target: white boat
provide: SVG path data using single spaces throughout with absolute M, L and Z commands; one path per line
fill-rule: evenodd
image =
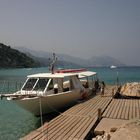
M 96 72 L 87 71 L 81 70 L 81 72 L 76 70 L 74 71 L 70 70 L 69 72 L 67 71 L 66 70 L 64 74 L 62 71 L 58 73 L 40 73 L 32 75 L 27 76 L 27 80 L 26 81 L 22 87 L 21 90 L 13 94 L 9 94 L 1 95 L 1 99 L 3 97 L 7 97 L 7 100 L 13 101 L 20 106 L 25 109 L 32 113 L 36 116 L 49 113 L 56 111 L 57 111 L 61 108 L 71 104 L 71 103 L 75 102 L 79 99 L 83 98 L 90 95 L 91 91 L 92 90 L 94 86 L 93 85 L 84 87 L 83 84 L 85 84 L 88 82 L 85 80 L 81 80 L 80 82 L 79 78 L 83 78 L 91 76 L 95 78 L 96 78 Z
M 109 67 L 111 68 L 114 69 L 112 68 L 116 68 L 118 67 L 113 65 Z

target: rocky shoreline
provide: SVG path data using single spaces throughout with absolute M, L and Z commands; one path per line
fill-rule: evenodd
M 122 126 L 118 128 L 112 128 L 111 127 L 110 132 L 106 132 L 102 135 L 99 135 L 92 139 L 93 140 L 140 140 L 140 120 L 130 120 L 128 123 L 122 124 Z

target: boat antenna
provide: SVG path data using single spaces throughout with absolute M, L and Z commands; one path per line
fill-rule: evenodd
M 54 67 L 57 60 L 57 58 L 54 52 L 53 54 L 52 63 L 50 65 L 50 70 L 53 75 L 54 73 Z

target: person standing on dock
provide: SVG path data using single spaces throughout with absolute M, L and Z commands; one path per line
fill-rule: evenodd
M 95 94 L 96 93 L 98 92 L 100 87 L 98 78 L 95 82 L 94 86 L 95 90 Z
M 104 95 L 105 85 L 104 81 L 102 81 L 101 84 L 101 94 Z

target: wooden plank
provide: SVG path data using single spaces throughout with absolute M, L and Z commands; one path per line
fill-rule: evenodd
M 75 139 L 75 137 L 79 132 L 80 134 L 81 128 L 82 130 L 84 126 L 88 123 L 89 119 L 89 117 L 86 117 L 82 124 L 79 125 L 79 126 L 72 134 L 68 139 L 68 140 L 73 139 Z
M 71 116 L 67 116 L 67 119 L 66 120 L 59 123 L 53 130 L 49 131 L 49 133 L 51 136 L 58 132 L 61 128 L 62 129 L 71 122 L 75 121 L 73 119 L 75 118 Z
M 35 137 L 37 137 L 35 136 L 40 134 L 41 133 L 35 130 L 34 131 L 25 136 L 26 137 L 21 138 L 21 140 L 30 140 L 34 138 Z
M 45 132 L 45 129 L 47 125 L 47 124 L 46 122 L 43 126 L 34 131 L 23 138 L 21 139 L 25 140 L 24 139 L 26 140 L 29 139 L 27 140 L 34 139 L 40 135 L 41 135 L 42 132 Z
M 120 99 L 121 101 L 120 107 L 118 111 L 117 118 L 117 119 L 121 119 L 121 115 L 124 103 L 124 100 L 123 102 L 124 99 Z
M 64 139 L 68 139 L 70 137 L 75 133 L 77 133 L 79 128 L 81 128 L 81 125 L 85 123 L 86 123 L 88 118 L 86 117 L 82 117 L 79 123 L 78 123 L 73 127 L 74 128 L 70 130 L 68 134 L 65 135 Z
M 55 134 L 56 135 L 52 137 L 52 140 L 55 140 L 57 137 L 58 140 L 63 138 L 63 137 L 67 132 L 68 134 L 69 128 L 70 130 L 73 126 L 74 128 L 75 123 L 76 125 L 77 123 L 78 122 L 80 118 L 77 119 L 77 117 L 74 117 L 71 122 L 63 127 L 63 129 L 61 129 Z
M 90 101 L 90 104 L 86 104 L 85 106 L 85 110 L 82 109 L 79 113 L 76 114 L 80 115 L 87 115 L 87 112 L 89 112 L 91 108 L 95 108 L 93 107 L 97 105 L 96 104 L 102 99 L 100 98 L 96 99 L 98 100 L 93 99 L 91 103 Z
M 97 117 L 98 111 L 98 109 L 101 108 L 101 104 L 103 103 L 103 99 L 102 101 L 98 102 L 96 106 L 91 110 L 88 112 L 90 113 L 86 114 L 94 118 L 96 115 Z
M 73 107 L 69 109 L 63 113 L 64 115 L 68 114 L 72 114 L 76 112 L 74 111 L 77 110 L 77 112 L 81 109 L 82 105 L 81 104 L 77 104 L 79 105 L 76 105 Z
M 90 110 L 92 110 L 101 99 L 101 98 L 96 99 L 98 100 L 93 100 L 89 105 L 85 107 L 85 110 L 82 110 L 77 114 L 82 115 L 86 115 L 87 116 Z
M 106 100 L 106 103 L 104 107 L 103 105 L 103 109 L 105 112 L 105 110 L 111 102 L 112 101 L 112 97 L 108 97 Z
M 84 140 L 87 135 L 89 132 L 93 127 L 93 126 L 97 120 L 97 118 L 94 118 L 89 124 L 86 128 L 81 134 L 80 137 L 77 138 L 82 139 Z
M 77 106 L 79 107 L 75 106 L 77 107 L 74 106 L 72 110 L 70 108 L 70 112 L 69 110 L 63 113 L 66 114 L 75 114 L 80 112 L 81 110 L 86 109 L 87 105 L 88 107 L 90 103 L 95 102 L 96 102 L 96 99 L 97 101 L 100 97 L 101 96 L 96 96 L 87 101 L 82 102 Z
M 132 103 L 132 99 L 130 99 L 129 106 L 130 106 L 129 115 L 129 119 L 132 119 L 133 117 L 133 110 Z
M 38 134 L 38 137 L 33 138 L 33 140 L 38 140 L 46 138 L 44 139 L 47 140 L 48 138 L 48 133 L 43 132 L 43 134 L 42 132 L 39 136 Z
M 136 114 L 138 119 L 140 119 L 140 108 L 138 102 L 138 98 L 136 101 Z
M 72 107 L 72 109 L 69 109 L 68 111 L 64 112 L 65 114 L 72 114 L 72 113 L 77 113 L 75 112 L 76 111 L 78 110 L 79 113 L 79 110 L 81 110 L 82 108 L 85 108 L 86 105 L 91 103 L 90 102 L 92 102 L 92 100 L 95 100 L 96 101 L 99 98 L 99 96 L 92 97 L 92 98 L 86 101 L 82 101 L 78 105 L 76 105 L 74 107 Z M 73 112 L 74 111 L 74 112 Z
M 136 118 L 140 119 L 140 99 L 137 99 L 137 115 L 138 117 Z
M 103 113 L 110 103 L 112 99 L 113 98 L 107 97 L 106 98 L 105 96 L 104 101 L 101 105 L 100 107 L 102 112 L 101 113 L 102 115 Z
M 50 138 L 53 139 L 56 137 L 58 137 L 69 127 L 78 119 L 74 116 L 72 116 L 74 117 L 70 116 L 68 121 L 62 125 L 56 130 L 52 133 L 51 132 Z
M 96 113 L 98 109 L 99 107 L 100 109 L 101 104 L 104 102 L 102 98 L 97 102 L 95 102 L 97 103 L 93 105 L 92 109 L 88 111 L 88 113 L 84 114 L 86 113 L 82 114 L 85 115 L 93 117 L 98 113 Z
M 140 98 L 138 101 L 138 107 L 139 109 L 138 108 L 139 116 L 139 120 L 140 118 Z
M 136 108 L 135 101 L 137 100 L 133 99 L 132 98 L 133 110 L 133 119 L 137 118 L 136 117 Z
M 112 106 L 115 104 L 115 100 L 113 100 L 109 106 L 110 106 L 108 111 L 106 115 L 106 117 L 108 117 L 109 118 L 111 114 L 111 112 L 112 112 L 114 107 Z
M 114 100 L 114 102 L 112 104 L 113 107 L 111 113 L 110 111 L 110 115 L 109 118 L 113 118 L 116 110 L 117 109 L 118 101 Z
M 53 126 L 51 129 L 51 121 L 48 125 L 50 126 L 46 127 L 46 129 L 44 129 L 43 134 L 49 135 L 49 133 L 50 133 L 55 129 L 57 129 L 55 128 L 59 126 L 58 125 L 63 123 L 62 119 L 59 123 L 60 124 L 57 123 L 54 125 Z M 34 137 L 34 140 L 37 140 L 41 138 L 42 136 L 43 138 L 42 131 L 38 136 Z M 64 118 L 66 116 L 60 116 Z M 68 120 L 66 119 L 65 119 L 64 122 Z
M 113 109 L 113 104 L 115 103 L 116 99 L 113 99 L 105 111 L 103 115 L 103 117 L 109 117 L 111 113 L 111 112 Z
M 122 106 L 122 110 L 121 119 L 125 119 L 126 107 L 126 99 L 123 99 L 123 103 L 124 102 Z
M 101 103 L 100 101 L 100 106 L 96 109 L 101 108 L 102 109 L 102 113 L 106 107 L 107 107 L 111 100 L 111 98 L 109 97 L 103 97 L 103 99 Z
M 138 108 L 137 104 L 137 100 L 135 100 L 135 116 L 138 120 L 138 111 L 137 113 Z
M 79 108 L 74 108 L 72 112 L 68 112 L 67 114 L 76 114 L 80 112 L 78 111 L 82 111 L 80 110 L 85 108 L 85 106 L 83 102 L 82 104 L 80 104 Z
M 117 107 L 113 115 L 112 119 L 117 119 L 118 112 L 120 108 L 121 102 L 121 101 L 117 99 L 113 99 L 117 106 Z
M 48 135 L 44 135 L 40 138 L 38 139 L 40 140 L 49 140 L 48 137 Z
M 126 109 L 124 119 L 127 119 L 128 121 L 129 117 L 129 109 L 130 109 L 129 105 L 129 101 L 130 100 L 126 99 Z
M 60 140 L 65 139 L 65 137 L 68 133 L 69 135 L 69 132 L 73 129 L 74 129 L 75 126 L 80 123 L 80 124 L 84 122 L 80 121 L 83 119 L 81 117 L 77 117 L 77 119 L 72 123 L 68 126 L 67 127 L 64 131 L 63 130 L 61 134 L 58 139 L 57 137 L 57 140 Z
M 53 130 L 54 129 L 60 125 L 60 123 L 63 123 L 67 121 L 68 117 L 64 115 L 60 117 L 62 118 L 54 122 L 52 119 L 51 123 L 50 121 L 48 125 L 49 125 L 49 131 Z
M 33 136 L 33 134 L 29 134 L 28 140 L 29 139 L 34 139 L 32 138 L 37 139 L 39 139 L 37 138 L 42 136 L 42 132 L 46 134 L 48 132 L 46 131 L 50 131 L 48 129 L 52 128 L 49 126 L 48 128 L 49 123 L 47 123 L 45 124 L 38 129 L 36 131 L 34 134 Z M 60 122 L 60 118 L 62 118 L 61 114 L 59 117 L 55 118 L 53 123 L 52 124 L 59 120 Z M 56 124 L 57 126 L 57 123 Z M 54 125 L 54 127 L 55 127 L 55 126 Z
M 24 139 L 32 139 L 38 137 L 42 132 L 43 129 L 44 133 L 48 127 L 48 124 L 50 123 L 45 123 L 45 124 L 36 130 L 29 134 L 25 137 L 22 139 L 26 138 Z M 59 116 L 54 119 L 54 123 L 59 120 L 59 122 L 62 116 L 61 115 Z
M 114 107 L 118 101 L 114 100 L 111 105 L 113 107 L 110 109 L 110 113 L 109 111 L 108 114 L 109 118 L 113 118 L 113 115 L 115 114 L 111 114 L 115 111 L 114 108 Z
M 138 98 L 136 102 L 137 114 L 137 118 L 140 119 L 140 108 L 139 101 Z
M 107 117 L 107 115 L 111 107 L 111 105 L 113 101 L 112 99 L 112 101 L 105 111 L 103 115 L 103 117 Z
M 82 126 L 82 128 L 77 134 L 75 137 L 75 138 L 79 138 L 78 139 L 82 136 L 84 137 L 88 134 L 90 129 L 92 128 L 95 123 L 97 119 L 98 118 L 89 118 L 89 120 L 84 126 L 83 128 Z M 85 135 L 82 135 L 83 133 Z
M 49 131 L 54 128 L 61 122 L 66 120 L 67 118 L 67 116 L 63 115 L 61 115 L 56 118 L 58 119 L 54 119 L 48 123 L 49 127 Z

